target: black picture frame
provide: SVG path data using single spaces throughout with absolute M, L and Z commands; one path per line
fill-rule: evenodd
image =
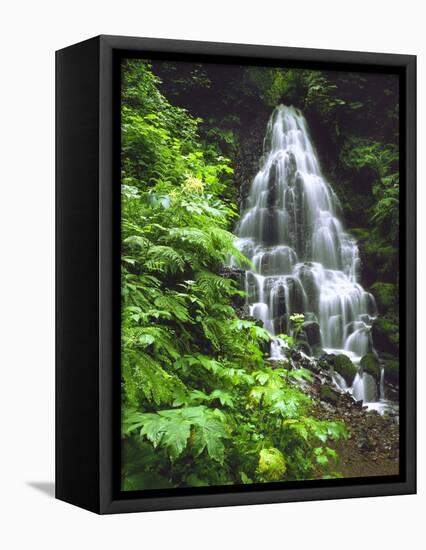
M 371 53 L 111 36 L 102 35 L 56 52 L 56 497 L 99 514 L 250 504 L 406 494 L 416 493 L 416 56 Z M 119 461 L 120 322 L 119 265 L 120 241 L 120 205 L 113 192 L 119 184 L 119 123 L 117 66 L 122 56 L 133 57 L 204 60 L 230 63 L 267 65 L 284 63 L 288 66 L 398 73 L 400 80 L 401 190 L 400 262 L 401 302 L 401 358 L 406 367 L 400 383 L 401 416 L 400 475 L 386 478 L 362 478 L 248 486 L 213 487 L 125 494 L 118 491 Z

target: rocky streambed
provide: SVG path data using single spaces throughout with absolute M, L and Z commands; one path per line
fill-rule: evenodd
M 320 419 L 335 421 L 343 421 L 347 428 L 349 435 L 348 439 L 336 442 L 333 446 L 339 457 L 339 463 L 336 470 L 345 478 L 390 475 L 397 475 L 399 471 L 399 417 L 396 403 L 389 402 L 389 406 L 380 412 L 370 408 L 361 401 L 357 401 L 350 392 L 339 389 L 334 383 L 332 361 L 325 356 L 321 359 L 313 359 L 295 350 L 289 350 L 285 366 L 294 369 L 305 368 L 313 372 L 312 381 L 294 381 L 293 383 L 301 385 L 303 391 L 313 399 L 313 414 Z

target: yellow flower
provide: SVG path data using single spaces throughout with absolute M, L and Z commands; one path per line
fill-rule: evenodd
M 204 183 L 198 178 L 188 175 L 182 187 L 184 192 L 190 193 L 194 193 L 202 195 L 204 192 Z

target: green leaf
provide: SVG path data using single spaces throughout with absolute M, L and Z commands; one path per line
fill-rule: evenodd
M 154 448 L 158 446 L 164 434 L 168 427 L 168 423 L 167 420 L 162 418 L 155 414 L 145 414 L 142 420 L 143 422 L 143 426 L 140 432 L 140 436 L 146 436 L 147 439 L 153 444 Z
M 190 435 L 191 423 L 184 421 L 178 421 L 176 422 L 169 422 L 163 438 L 163 442 L 167 447 L 170 458 L 174 460 L 179 457 L 187 445 L 187 441 Z
M 234 401 L 234 399 L 230 393 L 220 390 L 216 389 L 218 390 L 215 390 L 210 394 L 209 399 L 211 401 L 215 399 L 218 399 L 223 406 L 233 407 Z
M 323 455 L 318 455 L 316 458 L 317 463 L 322 466 L 326 466 L 328 463 L 329 462 L 327 456 Z
M 139 343 L 145 346 L 149 346 L 151 344 L 155 342 L 155 338 L 153 335 L 149 334 L 141 334 L 138 339 Z
M 242 480 L 243 484 L 248 484 L 253 483 L 252 479 L 249 478 L 245 472 L 241 471 L 240 474 L 241 482 Z

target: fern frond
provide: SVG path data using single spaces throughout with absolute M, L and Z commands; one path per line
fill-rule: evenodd
M 123 356 L 122 371 L 125 393 L 129 402 L 136 405 L 141 401 L 145 401 L 156 405 L 165 404 L 171 404 L 176 397 L 185 393 L 187 389 L 181 380 L 176 375 L 166 372 L 162 367 L 159 362 L 155 361 L 150 354 L 138 350 L 137 354 L 128 350 Z
M 169 246 L 159 245 L 149 247 L 147 254 L 148 262 L 152 262 L 160 266 L 160 270 L 174 274 L 177 272 L 183 272 L 185 268 L 185 261 L 179 252 Z

